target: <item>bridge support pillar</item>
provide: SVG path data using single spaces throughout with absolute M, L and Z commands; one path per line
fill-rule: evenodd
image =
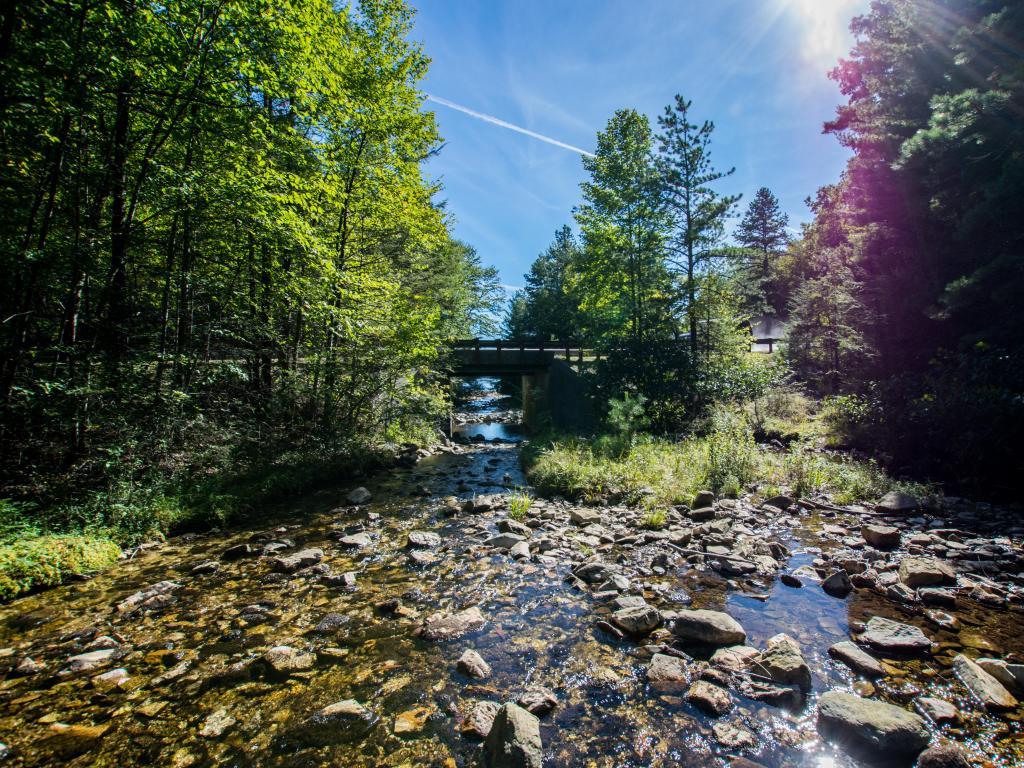
M 546 369 L 523 375 L 522 380 L 523 426 L 528 430 L 539 429 L 542 425 L 542 420 L 549 410 L 548 393 L 548 373 Z

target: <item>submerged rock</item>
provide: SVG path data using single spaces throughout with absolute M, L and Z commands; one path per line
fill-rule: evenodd
M 116 605 L 116 610 L 120 613 L 131 613 L 142 610 L 152 610 L 165 607 L 174 601 L 171 593 L 181 588 L 181 585 L 174 581 L 166 580 L 157 583 L 135 593 Z
M 431 615 L 426 618 L 419 630 L 420 636 L 427 640 L 436 641 L 454 639 L 481 628 L 487 621 L 478 607 L 474 606 L 456 613 L 438 612 Z
M 407 547 L 412 548 L 430 549 L 440 547 L 442 543 L 442 539 L 438 534 L 428 531 L 415 530 L 410 532 L 407 537 Z
M 818 703 L 818 730 L 827 738 L 833 739 L 876 758 L 912 758 L 921 752 L 928 744 L 930 737 L 925 722 L 920 716 L 893 705 L 863 698 L 847 692 L 833 690 L 822 695 Z
M 315 654 L 299 650 L 289 646 L 276 646 L 267 651 L 263 656 L 262 660 L 271 676 L 278 677 L 287 677 L 293 673 L 310 669 L 315 666 L 316 660 Z
M 479 762 L 480 768 L 542 768 L 542 746 L 538 718 L 515 703 L 506 703 L 498 711 L 483 745 Z
M 305 743 L 315 746 L 322 746 L 354 741 L 361 738 L 372 728 L 376 721 L 375 716 L 362 704 L 352 699 L 347 699 L 327 706 L 319 710 L 304 721 L 293 731 L 293 735 Z
M 542 686 L 532 686 L 528 688 L 517 698 L 516 703 L 529 712 L 539 717 L 549 713 L 557 707 L 558 703 L 558 699 L 554 692 L 547 688 Z
M 714 645 L 743 645 L 746 640 L 746 634 L 742 626 L 734 619 L 724 612 L 709 610 L 683 610 L 678 612 L 673 628 L 674 634 L 683 640 Z
M 110 728 L 109 724 L 92 726 L 84 725 L 69 725 L 61 723 L 52 723 L 49 727 L 47 736 L 43 742 L 47 747 L 63 758 L 71 758 L 82 754 L 94 748 Z

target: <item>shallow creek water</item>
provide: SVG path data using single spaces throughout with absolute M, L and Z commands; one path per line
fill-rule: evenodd
M 728 766 L 728 756 L 740 754 L 765 765 L 837 768 L 859 763 L 816 738 L 814 694 L 856 682 L 847 669 L 827 657 L 827 646 L 849 638 L 850 624 L 880 614 L 920 626 L 943 650 L 924 661 L 895 661 L 877 685 L 882 698 L 905 705 L 925 691 L 958 704 L 967 719 L 962 731 L 951 732 L 978 760 L 1001 766 L 1024 765 L 1019 711 L 1008 719 L 981 715 L 947 668 L 954 651 L 971 655 L 1024 651 L 1022 615 L 977 607 L 959 610 L 960 632 L 939 632 L 887 600 L 855 591 L 846 601 L 829 597 L 813 584 L 797 590 L 778 583 L 733 583 L 685 564 L 648 579 L 663 589 L 645 594 L 654 605 L 680 609 L 690 596 L 693 606 L 727 610 L 745 626 L 749 644 L 762 647 L 768 637 L 783 631 L 797 638 L 814 673 L 814 693 L 798 712 L 737 699 L 737 708 L 720 720 L 711 719 L 675 695 L 650 690 L 635 642 L 615 640 L 593 626 L 603 610 L 565 580 L 571 563 L 548 567 L 509 558 L 479 544 L 505 511 L 448 517 L 441 502 L 444 497 L 502 493 L 525 484 L 514 443 L 489 443 L 426 458 L 413 469 L 394 471 L 366 483 L 374 500 L 356 512 L 338 510 L 349 487 L 304 497 L 280 508 L 282 526 L 261 540 L 289 538 L 297 547 L 320 546 L 333 572 L 357 572 L 357 587 L 351 591 L 304 578 L 272 579 L 264 558 L 223 563 L 216 574 L 192 576 L 192 565 L 216 558 L 230 545 L 255 540 L 251 530 L 178 539 L 91 580 L 27 597 L 0 607 L 0 647 L 44 664 L 46 672 L 0 681 L 0 740 L 12 747 L 12 765 L 133 766 L 471 766 L 478 743 L 459 734 L 460 715 L 481 698 L 504 702 L 532 683 L 550 687 L 560 699 L 556 710 L 540 719 L 546 766 Z M 350 698 L 363 702 L 378 718 L 369 735 L 353 744 L 311 748 L 290 737 L 294 725 L 327 704 Z M 213 682 L 232 663 L 254 658 L 276 644 L 305 649 L 340 647 L 345 655 L 279 682 L 261 679 Z M 130 679 L 106 690 L 92 679 L 98 672 L 61 677 L 57 671 L 96 634 L 115 636 L 132 650 L 112 665 L 126 669 Z M 422 616 L 477 605 L 488 620 L 482 629 L 450 643 L 429 643 L 412 635 Z M 134 618 L 120 615 L 111 607 L 138 590 L 167 578 L 181 583 L 172 606 Z M 775 534 L 795 551 L 787 570 L 812 561 L 821 520 L 804 518 Z M 443 539 L 436 566 L 413 566 L 406 557 L 406 534 L 413 529 L 436 531 Z M 81 755 L 48 736 L 52 722 L 108 727 Z M 757 745 L 740 751 L 721 748 L 710 729 L 721 720 L 739 724 L 757 735 Z M 465 648 L 475 648 L 494 670 L 490 679 L 475 683 L 456 670 L 455 661 Z M 338 527 L 370 533 L 374 547 L 356 552 L 343 550 L 329 534 Z M 218 736 L 200 735 L 211 715 L 220 711 L 233 722 Z M 329 612 L 346 616 L 339 628 L 323 635 L 314 629 Z M 405 616 L 382 612 L 380 604 L 397 599 L 411 611 Z M 242 620 L 243 606 L 264 605 L 263 620 Z M 185 674 L 163 683 L 157 677 L 187 661 Z M 408 734 L 394 733 L 399 716 L 418 725 Z M 502 424 L 488 437 L 515 438 Z M 431 496 L 414 496 L 425 484 Z

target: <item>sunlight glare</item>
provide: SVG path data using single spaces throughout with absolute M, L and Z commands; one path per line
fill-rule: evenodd
M 816 64 L 836 62 L 849 49 L 848 26 L 851 18 L 864 3 L 860 0 L 785 0 L 790 9 L 802 22 L 805 27 L 804 55 Z

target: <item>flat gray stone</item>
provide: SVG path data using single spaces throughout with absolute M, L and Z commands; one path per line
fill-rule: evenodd
M 985 709 L 992 711 L 1002 711 L 1014 709 L 1018 706 L 1018 701 L 997 679 L 987 672 L 979 665 L 962 654 L 958 654 L 954 659 L 952 667 L 955 674 Z
M 931 642 L 920 629 L 914 626 L 875 616 L 869 620 L 862 639 L 873 647 L 886 651 L 900 653 L 912 653 L 924 651 L 930 649 Z
M 855 672 L 870 678 L 884 677 L 885 672 L 879 661 L 874 658 L 850 641 L 843 641 L 828 648 L 829 655 L 843 663 Z
M 478 607 L 474 606 L 456 613 L 438 612 L 427 617 L 421 627 L 420 634 L 424 639 L 436 641 L 454 639 L 481 628 L 485 624 L 486 620 Z
M 827 692 L 820 697 L 818 704 L 818 730 L 825 737 L 866 753 L 875 758 L 897 759 L 915 757 L 929 744 L 930 736 L 925 721 L 918 715 L 893 705 L 863 698 L 847 692 L 834 690 Z
M 737 621 L 724 612 L 709 610 L 680 610 L 677 615 L 673 628 L 674 634 L 680 639 L 713 645 L 743 645 L 746 640 L 746 633 Z

